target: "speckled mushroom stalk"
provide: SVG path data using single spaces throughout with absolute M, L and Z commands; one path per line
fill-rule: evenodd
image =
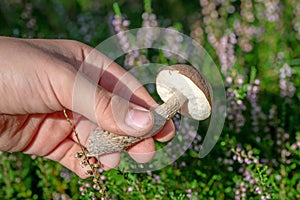
M 154 121 L 154 125 L 150 131 L 146 135 L 139 137 L 127 136 L 123 136 L 103 130 L 98 129 L 91 131 L 89 138 L 88 150 L 89 152 L 88 156 L 97 156 L 108 153 L 117 152 L 124 150 L 138 142 L 148 137 L 153 136 L 163 127 L 166 121 L 170 119 L 178 112 L 185 116 L 198 120 L 203 120 L 209 117 L 211 112 L 211 94 L 210 86 L 203 75 L 195 68 L 187 65 L 175 65 L 166 67 L 159 72 L 156 78 L 156 86 L 158 94 L 165 103 L 164 103 L 153 110 Z

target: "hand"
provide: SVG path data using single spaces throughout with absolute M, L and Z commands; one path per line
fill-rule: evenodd
M 89 132 L 98 126 L 106 130 L 119 134 L 137 136 L 147 133 L 153 127 L 153 116 L 147 109 L 157 106 L 155 102 L 137 80 L 115 63 L 99 52 L 88 46 L 76 41 L 63 40 L 20 39 L 4 37 L 0 37 L 0 92 L 1 96 L 0 105 L 0 150 L 12 152 L 22 152 L 46 157 L 62 164 L 83 178 L 87 176 L 84 170 L 80 167 L 79 162 L 75 157 L 76 153 L 81 151 L 76 139 L 62 112 L 64 108 L 68 110 L 68 114 L 72 118 L 82 144 L 86 147 Z M 153 158 L 155 151 L 153 138 L 150 137 L 133 146 L 128 150 L 131 156 L 138 162 L 148 162 Z M 106 170 L 117 166 L 120 160 L 120 153 L 114 153 L 101 156 L 99 160 Z M 173 137 L 175 130 L 173 124 L 170 120 L 154 138 L 160 141 L 167 141 Z M 74 85 L 77 80 L 81 80 L 80 84 L 83 94 L 73 93 Z M 133 94 L 130 98 L 130 102 L 123 98 L 129 91 Z M 96 87 L 92 84 L 93 80 L 100 85 Z M 114 89 L 117 84 L 122 86 L 117 90 Z M 115 110 L 119 111 L 116 118 Z M 124 84 L 119 84 L 121 79 Z M 91 99 L 94 106 L 90 105 Z

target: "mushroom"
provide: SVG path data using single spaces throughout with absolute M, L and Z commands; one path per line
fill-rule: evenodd
M 153 136 L 163 127 L 166 121 L 170 119 L 178 112 L 185 116 L 198 120 L 203 120 L 209 117 L 212 109 L 211 90 L 209 83 L 201 73 L 194 67 L 186 65 L 173 65 L 162 69 L 158 74 L 156 78 L 156 89 L 158 94 L 165 103 L 164 103 L 153 110 L 154 120 L 154 126 L 146 135 L 139 137 L 127 136 L 123 136 L 103 130 L 98 129 L 91 131 L 89 138 L 88 150 L 89 152 L 88 156 L 98 156 L 106 153 L 119 152 L 148 137 Z

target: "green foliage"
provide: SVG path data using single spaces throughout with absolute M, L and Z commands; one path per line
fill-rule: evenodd
M 42 158 L 16 153 L 0 152 L 0 199 L 88 199 L 104 197 L 114 199 L 274 199 L 300 199 L 300 123 L 300 102 L 300 41 L 300 4 L 297 0 L 277 1 L 217 1 L 208 1 L 210 6 L 203 1 L 179 1 L 167 0 L 163 2 L 156 0 L 147 0 L 138 2 L 122 1 L 117 2 L 89 0 L 64 1 L 50 0 L 46 1 L 4 0 L 0 2 L 0 35 L 28 38 L 34 37 L 45 38 L 65 38 L 77 40 L 94 46 L 113 34 L 112 18 L 116 15 L 131 22 L 126 28 L 137 28 L 143 24 L 142 13 L 155 14 L 159 26 L 173 28 L 191 36 L 207 50 L 222 72 L 228 96 L 227 120 L 221 136 L 213 151 L 203 159 L 197 159 L 201 139 L 195 140 L 188 151 L 175 163 L 160 170 L 143 174 L 134 174 L 113 170 L 100 173 L 98 178 L 102 180 L 101 184 L 106 186 L 105 192 L 95 186 L 93 178 L 82 180 L 59 164 Z M 167 57 L 163 51 L 145 50 L 139 53 L 150 61 L 165 64 L 178 63 L 174 57 Z M 223 57 L 228 58 L 229 68 L 225 71 Z M 283 69 L 291 70 L 291 75 L 283 77 Z M 224 51 L 220 51 L 222 42 L 227 41 Z M 123 66 L 125 58 L 121 58 L 117 61 Z M 258 92 L 253 95 L 253 91 L 248 88 L 257 88 Z M 228 51 L 232 46 L 233 54 Z M 294 87 L 294 93 L 288 90 Z M 158 99 L 157 94 L 153 94 L 154 98 Z M 213 43 L 212 36 L 217 40 Z M 235 58 L 231 62 L 229 58 Z M 284 92 L 290 92 L 287 96 Z

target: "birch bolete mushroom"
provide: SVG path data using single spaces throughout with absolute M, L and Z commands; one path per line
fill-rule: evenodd
M 139 137 L 127 136 L 123 136 L 103 130 L 98 129 L 91 131 L 89 139 L 88 149 L 89 153 L 88 156 L 98 156 L 106 153 L 119 152 L 148 137 L 153 136 L 163 127 L 166 121 L 170 119 L 178 112 L 185 116 L 198 120 L 204 120 L 210 116 L 212 108 L 212 104 L 210 86 L 204 76 L 195 68 L 187 65 L 174 65 L 172 66 L 166 67 L 159 72 L 156 78 L 156 89 L 160 97 L 166 103 L 164 103 L 153 110 L 154 120 L 154 126 L 146 135 Z

